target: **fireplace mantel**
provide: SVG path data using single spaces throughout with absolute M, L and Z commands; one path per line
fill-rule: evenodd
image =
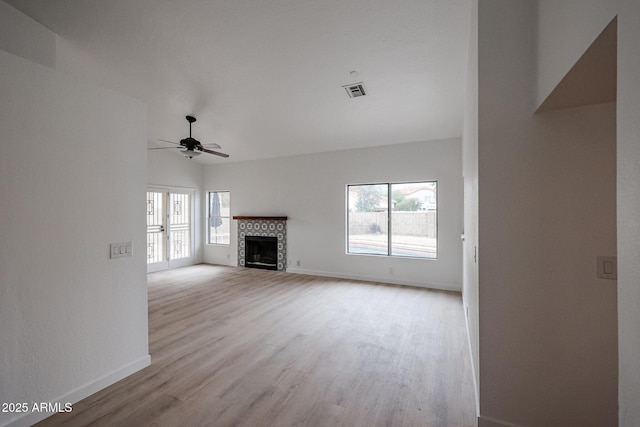
M 289 218 L 286 216 L 233 216 L 232 218 L 235 220 L 272 220 L 281 221 L 283 220 L 285 221 Z

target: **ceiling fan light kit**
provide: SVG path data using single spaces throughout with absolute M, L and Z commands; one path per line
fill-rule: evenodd
M 191 159 L 191 158 L 199 156 L 202 153 L 198 151 L 188 150 L 184 150 L 180 152 L 187 158 Z
M 199 141 L 192 137 L 192 131 L 191 126 L 197 119 L 193 116 L 188 115 L 184 118 L 189 122 L 189 137 L 183 139 L 178 143 L 166 140 L 159 140 L 161 141 L 170 143 L 179 146 L 177 147 L 167 147 L 149 148 L 153 149 L 179 148 L 184 157 L 190 159 L 205 153 L 211 154 L 225 158 L 229 158 L 229 155 L 224 153 L 206 149 Z M 217 144 L 207 144 L 216 148 L 222 148 Z

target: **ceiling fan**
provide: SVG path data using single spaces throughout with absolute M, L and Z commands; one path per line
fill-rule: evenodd
M 192 158 L 197 156 L 204 152 L 226 158 L 230 155 L 220 152 L 212 150 L 204 147 L 220 149 L 220 145 L 214 143 L 208 144 L 202 144 L 191 135 L 191 124 L 196 121 L 195 117 L 188 115 L 187 114 L 186 119 L 189 123 L 189 137 L 183 139 L 178 143 L 161 139 L 158 140 L 176 145 L 178 147 L 154 147 L 148 149 L 171 149 L 175 148 L 180 149 L 183 155 L 188 158 Z

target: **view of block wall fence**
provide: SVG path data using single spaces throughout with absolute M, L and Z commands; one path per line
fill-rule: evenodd
M 436 212 L 410 211 L 394 211 L 392 217 L 392 225 L 393 233 L 397 235 L 418 236 L 433 238 L 437 238 L 437 219 Z M 387 211 L 383 212 L 349 212 L 349 235 L 358 235 L 375 233 L 388 234 Z

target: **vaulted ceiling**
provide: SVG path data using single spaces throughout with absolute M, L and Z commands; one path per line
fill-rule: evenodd
M 178 141 L 188 134 L 187 113 L 197 116 L 193 135 L 203 143 L 218 142 L 231 157 L 226 160 L 211 156 L 199 156 L 198 161 L 208 163 L 246 160 L 461 136 L 469 20 L 469 0 L 141 0 L 5 0 L 59 35 L 57 67 L 63 73 L 77 75 L 146 102 L 149 113 L 149 146 L 160 146 L 159 139 Z M 362 82 L 368 95 L 351 99 L 342 86 Z

